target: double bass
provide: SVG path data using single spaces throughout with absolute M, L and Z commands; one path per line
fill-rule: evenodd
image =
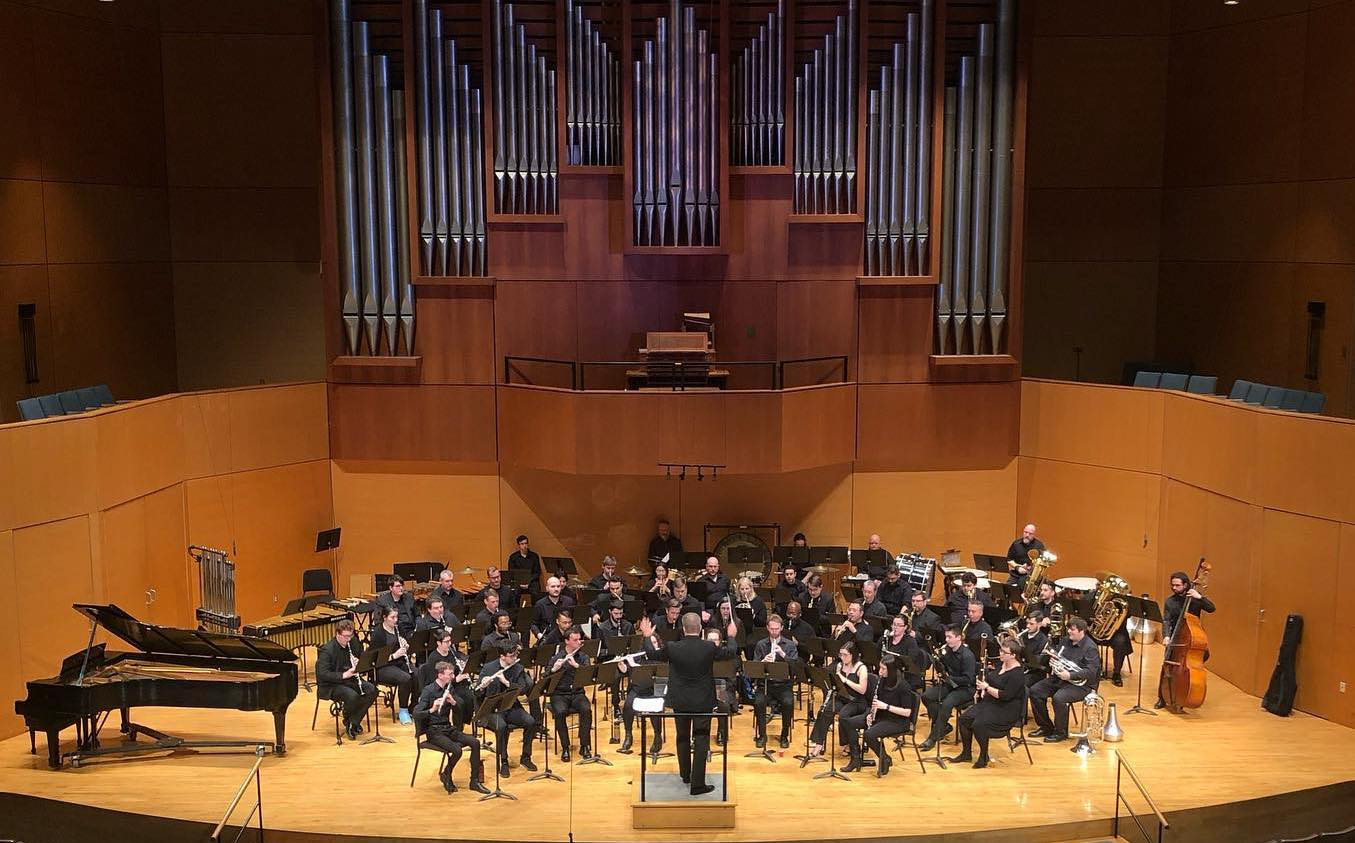
M 1189 612 L 1191 597 L 1187 596 L 1184 601 L 1180 618 L 1171 633 L 1164 657 L 1159 687 L 1160 697 L 1169 709 L 1177 713 L 1187 708 L 1196 709 L 1203 704 L 1207 690 L 1207 677 L 1204 664 L 1208 649 L 1208 639 L 1199 617 Z M 1202 558 L 1192 579 L 1192 587 L 1199 592 L 1207 587 L 1208 576 L 1212 566 Z

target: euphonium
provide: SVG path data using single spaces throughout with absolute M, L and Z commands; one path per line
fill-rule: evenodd
M 1128 602 L 1123 597 L 1129 593 L 1128 583 L 1116 574 L 1109 574 L 1100 580 L 1094 594 L 1093 605 L 1089 622 L 1089 633 L 1096 641 L 1107 641 L 1117 631 L 1127 615 L 1129 609 Z
M 1047 569 L 1055 564 L 1057 558 L 1054 554 L 1047 551 L 1039 551 L 1033 548 L 1027 553 L 1032 567 L 1023 591 L 1023 599 L 1027 604 L 1037 600 L 1039 584 L 1045 579 L 1044 573 Z
M 1095 754 L 1095 750 L 1092 744 L 1103 740 L 1106 721 L 1107 704 L 1103 698 L 1093 691 L 1084 700 L 1083 731 L 1079 734 L 1077 743 L 1070 751 L 1083 755 Z
M 1049 616 L 1048 636 L 1051 642 L 1055 641 L 1063 635 L 1064 629 L 1066 610 L 1063 604 L 1057 601 L 1050 607 Z

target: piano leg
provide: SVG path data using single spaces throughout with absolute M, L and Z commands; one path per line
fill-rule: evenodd
M 286 709 L 273 712 L 276 737 L 274 751 L 276 755 L 280 756 L 285 755 L 286 751 L 285 740 L 285 725 Z
M 53 769 L 59 769 L 61 765 L 60 738 L 60 729 L 46 729 L 49 767 Z

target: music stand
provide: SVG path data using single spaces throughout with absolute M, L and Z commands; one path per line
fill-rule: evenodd
M 736 684 L 738 661 L 736 657 L 731 659 L 719 659 L 714 662 L 712 674 L 715 680 L 725 680 L 725 687 L 731 696 L 729 704 L 731 711 L 738 697 L 738 690 Z M 718 751 L 723 755 L 726 754 L 726 745 L 729 740 L 728 718 L 730 714 L 726 713 L 724 723 L 724 742 L 711 742 L 719 747 Z M 708 749 L 708 762 L 717 750 Z M 717 725 L 717 739 L 719 734 Z
M 380 689 L 376 681 L 376 671 L 390 661 L 390 653 L 394 652 L 394 647 L 389 646 L 381 648 L 369 648 L 360 656 L 354 673 L 360 675 L 370 671 L 373 686 L 377 688 L 379 697 Z M 379 727 L 381 718 L 379 711 L 373 719 L 374 729 L 374 734 L 360 742 L 363 745 L 376 742 L 395 743 L 394 739 L 381 735 Z
M 703 609 L 709 596 L 709 581 L 698 579 L 688 580 L 688 592 L 690 596 L 702 604 Z
M 542 564 L 547 573 L 566 580 L 571 576 L 577 576 L 578 570 L 574 559 L 567 557 L 546 556 L 541 558 Z
M 593 754 L 578 761 L 578 765 L 601 764 L 613 767 L 612 763 L 601 755 L 597 732 L 598 720 L 596 708 L 597 687 L 611 684 L 619 675 L 619 670 L 615 663 L 594 662 L 575 671 L 575 686 L 584 689 L 585 695 L 589 697 L 589 704 L 593 714 L 591 721 L 591 741 Z M 592 694 L 588 695 L 588 687 L 593 689 Z
M 810 548 L 797 546 L 777 546 L 773 552 L 773 560 L 779 570 L 784 570 L 787 564 L 793 567 L 800 573 L 810 565 L 809 556 Z
M 854 549 L 850 551 L 850 559 L 854 568 L 859 572 L 871 575 L 872 569 L 883 571 L 890 561 L 888 554 L 882 547 L 874 549 Z
M 814 565 L 836 565 L 845 566 L 848 562 L 848 548 L 844 546 L 817 546 L 809 549 L 809 564 Z
M 483 730 L 492 731 L 488 720 L 495 715 L 505 712 L 513 706 L 520 691 L 517 687 L 495 694 L 487 694 L 473 714 L 472 720 L 480 725 Z M 479 802 L 495 798 L 505 798 L 516 801 L 517 797 L 501 789 L 500 768 L 499 758 L 496 752 L 494 763 L 496 778 L 494 792 L 479 798 Z M 505 746 L 500 748 L 506 751 L 506 734 L 505 737 Z
M 647 680 L 656 691 L 655 683 L 660 668 L 666 667 L 666 664 L 656 663 L 637 664 L 628 670 L 628 675 L 632 684 L 639 682 L 643 685 Z M 645 720 L 649 716 L 641 712 L 637 705 L 635 715 L 641 718 L 641 744 L 640 755 L 649 755 L 650 763 L 657 763 L 660 758 L 675 757 L 675 753 L 662 751 L 648 752 L 645 745 L 646 739 Z M 661 717 L 656 719 L 656 737 L 661 746 L 663 721 Z
M 878 667 L 879 661 L 881 657 L 881 649 L 879 641 L 859 641 L 855 642 L 858 650 L 860 660 L 869 667 Z
M 701 551 L 684 551 L 683 553 L 681 566 L 684 571 L 697 571 L 704 570 L 705 560 L 710 554 L 703 550 Z
M 743 672 L 750 681 L 761 679 L 765 682 L 776 681 L 788 681 L 790 676 L 788 663 L 784 661 L 763 662 L 759 661 L 748 661 L 743 664 Z M 744 754 L 748 758 L 763 758 L 775 764 L 777 758 L 766 748 L 766 725 L 762 723 L 757 723 L 754 728 L 763 734 L 764 745 L 753 752 Z
M 826 754 L 829 760 L 830 768 L 813 776 L 815 780 L 829 778 L 851 781 L 847 775 L 836 768 L 836 757 L 837 747 L 836 740 L 837 730 L 829 719 L 829 746 Z M 835 700 L 837 693 L 846 693 L 848 689 L 842 679 L 835 672 L 828 672 L 825 668 L 825 672 L 831 679 L 832 686 L 828 696 L 825 701 L 826 706 L 830 700 Z
M 528 702 L 539 702 L 543 696 L 553 693 L 562 675 L 562 672 L 543 672 L 535 681 L 527 696 Z M 550 765 L 551 747 L 547 744 L 544 770 L 528 778 L 528 782 L 543 779 L 564 782 L 563 778 L 552 771 Z M 548 734 L 556 739 L 556 745 L 558 748 L 558 736 L 552 728 Z M 548 706 L 540 706 L 543 713 L 543 718 Z
M 1143 623 L 1151 621 L 1161 624 L 1163 620 L 1159 604 L 1146 593 L 1139 597 L 1126 595 L 1130 612 L 1128 617 L 1137 618 Z M 1138 669 L 1136 703 L 1125 714 L 1142 713 L 1157 717 L 1157 712 L 1142 706 L 1143 673 L 1144 659 L 1147 645 L 1139 641 L 1139 664 Z
M 813 688 L 818 687 L 824 691 L 824 698 L 822 706 L 826 707 L 830 704 L 833 692 L 833 687 L 828 668 L 810 664 L 804 665 L 810 687 L 808 716 L 806 720 L 805 739 L 805 749 L 803 754 L 794 756 L 799 761 L 802 769 L 810 763 L 828 761 L 824 756 L 810 756 L 810 744 L 812 725 L 816 719 L 813 708 Z

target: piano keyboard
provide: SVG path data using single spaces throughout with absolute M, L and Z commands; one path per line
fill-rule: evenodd
M 334 635 L 336 623 L 350 616 L 348 611 L 328 605 L 320 605 L 308 611 L 297 614 L 273 616 L 244 626 L 242 630 L 244 635 L 263 637 L 294 651 L 306 646 L 320 646 Z

